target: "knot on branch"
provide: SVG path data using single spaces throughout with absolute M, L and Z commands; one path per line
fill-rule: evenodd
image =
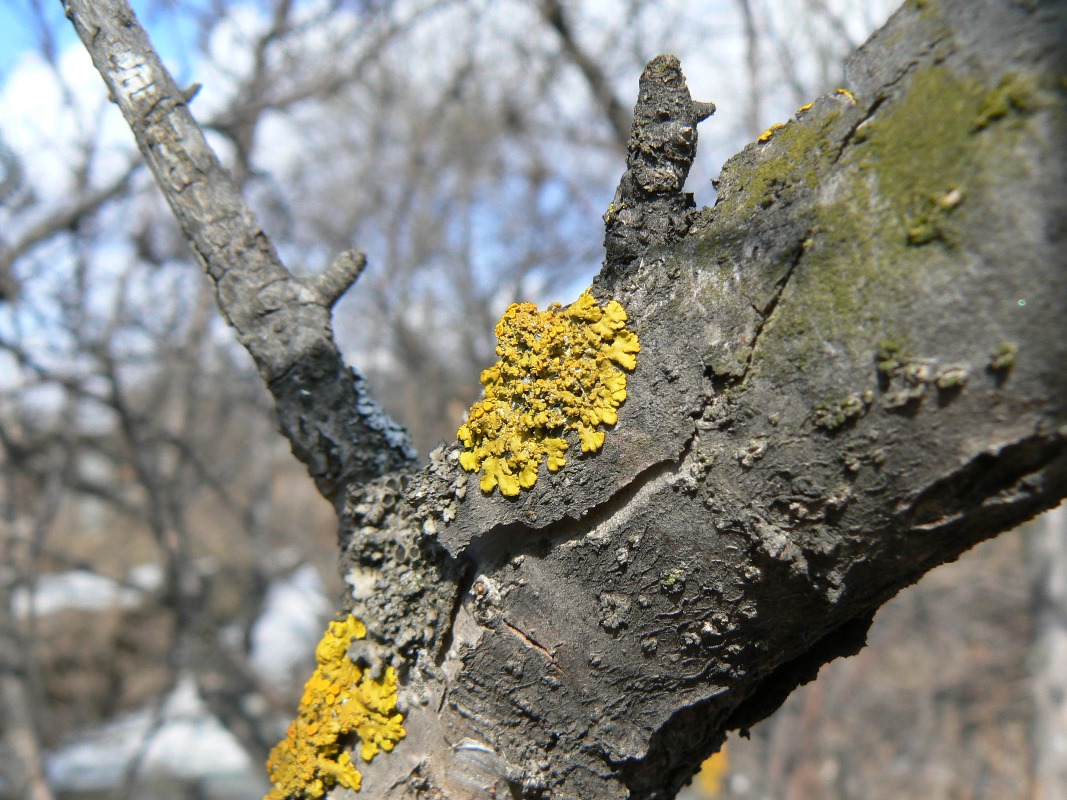
M 361 274 L 366 265 L 366 257 L 364 253 L 356 250 L 347 250 L 338 255 L 324 271 L 307 282 L 315 292 L 317 300 L 327 309 L 331 309 L 340 298 L 355 282 Z
M 642 74 L 627 151 L 627 168 L 621 179 L 612 203 L 605 215 L 605 271 L 619 271 L 634 261 L 650 247 L 676 240 L 688 232 L 695 205 L 691 194 L 682 191 L 696 152 L 698 138 L 697 124 L 715 112 L 714 103 L 693 102 L 677 56 L 660 54 L 649 62 Z

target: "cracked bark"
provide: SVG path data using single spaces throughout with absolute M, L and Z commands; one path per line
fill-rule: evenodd
M 717 207 L 692 214 L 677 182 L 660 197 L 634 191 L 632 162 L 620 188 L 643 203 L 638 217 L 617 227 L 622 257 L 610 256 L 594 290 L 622 301 L 643 347 L 618 419 L 601 452 L 572 461 L 514 499 L 482 494 L 458 467 L 456 445 L 435 450 L 427 469 L 393 471 L 396 449 L 374 468 L 326 470 L 336 495 L 346 489 L 340 525 L 351 608 L 372 632 L 352 653 L 375 669 L 392 662 L 400 672 L 407 738 L 392 753 L 363 766 L 365 797 L 672 797 L 729 729 L 753 725 L 828 660 L 860 649 L 872 615 L 889 597 L 939 563 L 1057 503 L 1067 492 L 1067 297 L 1065 286 L 1067 100 L 1062 82 L 1067 11 L 1061 3 L 956 2 L 907 4 L 853 58 L 851 90 L 821 98 L 766 141 L 752 144 L 722 168 Z M 227 247 L 226 269 L 213 267 L 209 249 L 219 243 L 194 224 L 187 230 L 219 284 L 220 304 L 251 350 L 283 341 L 290 360 L 263 359 L 283 420 L 292 401 L 323 422 L 336 446 L 347 446 L 345 422 L 359 406 L 350 391 L 295 400 L 285 385 L 310 370 L 324 389 L 342 380 L 328 337 L 328 302 L 309 301 L 291 277 L 230 280 L 246 259 L 262 259 L 264 274 L 280 274 L 264 235 L 253 227 Z M 634 127 L 631 156 L 674 139 L 640 136 L 686 120 L 672 112 Z M 288 327 L 298 316 L 277 316 L 294 305 L 313 316 L 312 334 Z M 229 195 L 213 219 L 248 219 Z M 78 27 L 91 50 L 100 50 L 99 22 Z M 217 165 L 197 171 L 197 187 L 218 180 Z M 133 96 L 126 65 L 112 92 Z M 132 118 L 140 142 L 150 127 L 141 122 L 159 103 Z M 254 313 L 274 285 L 269 315 Z M 174 171 L 154 166 L 165 191 Z M 182 219 L 189 193 L 170 200 Z M 106 52 L 96 63 L 106 73 L 115 61 Z M 75 21 L 92 10 L 71 2 Z

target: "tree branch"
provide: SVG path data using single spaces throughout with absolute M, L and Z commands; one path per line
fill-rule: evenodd
M 219 308 L 251 355 L 273 394 L 282 429 L 325 497 L 339 503 L 345 486 L 411 465 L 414 457 L 406 433 L 369 398 L 358 375 L 349 373 L 335 344 L 330 323 L 330 306 L 358 273 L 345 257 L 313 285 L 290 274 L 218 161 L 188 109 L 186 99 L 163 66 L 126 0 L 70 0 L 65 9 L 129 125 L 166 199 L 214 285 Z
M 633 122 L 627 145 L 627 168 L 621 179 L 609 210 L 605 215 L 605 275 L 611 275 L 626 268 L 650 247 L 667 244 L 679 240 L 688 232 L 694 208 L 693 196 L 682 191 L 696 152 L 698 137 L 697 125 L 716 111 L 713 103 L 693 102 L 677 57 L 662 55 L 650 60 L 640 79 L 639 99 L 634 109 Z
M 10 284 L 14 285 L 12 268 L 16 260 L 41 242 L 64 231 L 71 230 L 86 216 L 95 212 L 106 203 L 117 197 L 128 188 L 131 178 L 140 166 L 140 162 L 132 164 L 116 179 L 109 185 L 88 193 L 71 206 L 50 213 L 46 217 L 30 227 L 17 241 L 0 251 L 0 284 L 6 277 Z M 4 288 L 0 285 L 0 296 L 4 295 Z
M 312 280 L 311 284 L 319 298 L 319 302 L 330 308 L 334 305 L 347 290 L 359 277 L 366 265 L 366 257 L 364 253 L 357 251 L 350 250 L 343 252 L 319 275 Z
M 345 574 L 380 575 L 385 586 L 414 568 L 386 556 L 371 564 L 364 545 L 409 530 L 431 536 L 467 567 L 453 606 L 446 594 L 405 603 L 356 591 L 356 610 L 387 643 L 408 642 L 448 614 L 448 627 L 428 643 L 434 666 L 417 659 L 409 674 L 408 728 L 418 739 L 363 776 L 371 795 L 416 774 L 453 798 L 514 794 L 614 798 L 671 798 L 727 733 L 764 718 L 826 661 L 858 650 L 875 609 L 930 569 L 1055 504 L 1067 494 L 1067 296 L 1062 253 L 1067 192 L 1067 99 L 1059 85 L 1067 9 L 1053 2 L 1025 10 L 1010 2 L 974 5 L 958 1 L 903 9 L 861 50 L 852 66 L 853 91 L 828 95 L 723 166 L 717 207 L 697 213 L 687 234 L 653 241 L 641 215 L 614 227 L 633 246 L 598 278 L 596 292 L 621 302 L 642 345 L 618 418 L 600 451 L 547 474 L 513 499 L 481 491 L 456 464 L 460 448 L 443 449 L 399 501 L 383 484 L 350 497 Z M 655 144 L 677 116 L 652 113 L 634 123 L 635 156 L 621 189 L 641 203 L 678 204 L 680 180 Z M 657 77 L 682 110 L 689 95 L 674 61 L 660 57 L 646 69 L 636 116 Z M 631 191 L 655 179 L 670 189 L 661 195 Z M 390 657 L 408 664 L 410 651 L 397 648 Z
M 599 66 L 581 46 L 575 37 L 566 14 L 566 10 L 560 0 L 540 0 L 538 8 L 543 18 L 556 32 L 566 54 L 582 73 L 597 103 L 601 108 L 613 132 L 615 141 L 619 147 L 624 147 L 629 137 L 631 119 L 626 107 L 618 100 L 606 76 Z

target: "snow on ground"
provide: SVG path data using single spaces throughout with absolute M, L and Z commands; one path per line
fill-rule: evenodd
M 261 797 L 267 788 L 265 768 L 251 759 L 234 736 L 207 710 L 192 676 L 183 676 L 155 716 L 152 708 L 140 709 L 73 736 L 47 759 L 47 779 L 54 790 L 75 794 L 112 790 L 121 785 L 131 761 L 143 750 L 135 796 L 140 800 L 161 800 L 175 796 L 175 782 L 194 780 L 205 797 L 215 800 L 242 800 Z M 312 565 L 302 565 L 269 589 L 261 616 L 255 624 L 251 660 L 256 670 L 267 680 L 279 684 L 294 679 L 302 681 L 330 612 L 319 574 Z M 53 613 L 67 609 L 100 610 L 116 606 L 130 607 L 142 602 L 145 593 L 91 573 L 78 571 L 39 576 L 32 594 L 25 591 L 15 606 L 20 615 Z M 155 579 L 149 567 L 130 575 L 130 582 L 149 591 Z
M 251 663 L 258 674 L 272 683 L 286 685 L 294 678 L 294 672 L 310 671 L 313 666 L 313 652 L 325 629 L 330 612 L 322 581 L 316 569 L 309 563 L 294 570 L 283 580 L 274 583 L 268 591 L 261 615 L 253 627 Z M 307 677 L 297 675 L 298 681 Z
M 150 734 L 139 772 L 141 786 L 151 785 L 153 775 L 164 775 L 201 782 L 212 797 L 256 797 L 266 783 L 262 766 L 253 763 L 234 737 L 207 710 L 191 677 L 184 676 L 162 706 L 158 727 L 149 708 L 131 712 L 79 736 L 48 758 L 46 767 L 49 782 L 53 789 L 68 792 L 82 792 L 114 788 L 121 784 L 130 761 L 139 751 Z M 135 796 L 148 798 L 142 790 Z
M 35 579 L 33 589 L 21 588 L 14 593 L 12 601 L 14 615 L 19 619 L 27 619 L 30 615 L 43 616 L 66 610 L 100 611 L 116 607 L 131 608 L 140 604 L 144 598 L 141 590 L 126 587 L 111 579 L 86 570 L 76 570 L 71 572 L 43 574 Z

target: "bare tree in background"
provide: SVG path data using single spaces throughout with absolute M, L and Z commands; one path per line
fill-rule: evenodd
M 182 675 L 193 675 L 207 703 L 253 755 L 265 757 L 273 736 L 271 711 L 284 707 L 290 697 L 261 683 L 247 660 L 252 630 L 268 585 L 296 565 L 278 557 L 287 518 L 275 510 L 271 484 L 285 474 L 285 454 L 271 443 L 272 422 L 260 388 L 249 376 L 240 353 L 212 334 L 211 296 L 199 290 L 184 293 L 162 274 L 119 272 L 86 261 L 79 290 L 64 299 L 63 329 L 50 330 L 74 345 L 62 363 L 40 363 L 17 342 L 3 342 L 27 379 L 22 388 L 28 398 L 45 398 L 36 408 L 7 400 L 0 423 L 4 451 L 5 529 L 22 534 L 4 542 L 20 549 L 4 562 L 11 568 L 7 613 L 14 607 L 11 593 L 21 589 L 23 602 L 33 595 L 38 573 L 96 572 L 142 594 L 143 607 L 125 616 L 126 630 L 100 622 L 95 636 L 80 637 L 84 614 L 54 615 L 10 620 L 15 653 L 25 660 L 33 696 L 42 693 L 49 701 L 37 713 L 37 729 L 62 733 L 152 701 L 158 704 Z M 307 540 L 299 560 L 314 559 L 327 568 L 329 537 Z M 131 577 L 146 563 L 159 564 L 159 578 L 139 587 Z M 168 305 L 156 304 L 153 317 L 141 316 L 144 297 L 168 296 Z M 116 277 L 112 299 L 88 298 L 89 287 L 106 287 Z M 286 493 L 294 515 L 309 503 L 297 489 Z M 248 699 L 257 695 L 268 700 L 259 715 L 247 716 Z
M 501 45 L 497 30 L 484 23 L 485 8 L 457 3 L 429 4 L 411 17 L 395 18 L 383 7 L 358 18 L 340 13 L 307 20 L 280 2 L 249 43 L 251 69 L 233 74 L 232 98 L 208 115 L 206 127 L 220 133 L 229 166 L 282 250 L 300 255 L 290 262 L 301 272 L 317 270 L 355 240 L 372 252 L 372 265 L 389 265 L 363 277 L 358 295 L 340 308 L 338 330 L 365 354 L 361 359 L 381 400 L 399 418 L 410 424 L 423 453 L 438 439 L 451 440 L 460 414 L 473 399 L 478 371 L 492 358 L 492 324 L 505 303 L 588 282 L 573 278 L 600 259 L 596 222 L 612 187 L 619 144 L 618 107 L 628 108 L 630 99 L 611 101 L 610 83 L 617 97 L 632 97 L 632 78 L 650 52 L 629 46 L 623 26 L 594 45 L 582 40 L 582 9 L 566 17 L 551 3 L 515 6 L 533 22 L 516 45 L 526 57 L 505 71 L 490 54 Z M 406 70 L 423 15 L 457 14 L 468 37 L 456 51 L 476 55 L 451 61 L 430 80 Z M 181 573 L 181 547 L 197 549 L 175 531 L 186 523 L 168 515 L 197 482 L 187 478 L 152 496 L 152 468 L 142 478 L 134 466 L 135 482 L 153 501 L 176 497 L 153 513 L 164 521 L 152 528 L 166 564 Z M 142 261 L 170 271 L 182 245 L 162 214 L 146 217 L 129 236 Z M 329 154 L 321 163 L 275 157 L 260 144 L 271 124 L 299 138 L 300 149 Z M 128 175 L 114 187 L 85 187 L 86 210 L 70 209 L 75 219 L 92 221 L 96 210 L 128 190 Z M 250 541 L 261 541 L 263 481 L 253 482 L 244 500 Z M 214 681 L 241 674 L 214 650 L 193 656 L 182 654 L 215 668 Z M 122 431 L 126 447 L 159 455 L 159 437 Z M 141 415 L 159 403 L 151 375 L 134 367 L 134 383 L 145 383 Z M 57 226 L 15 254 L 21 258 L 69 233 L 71 223 Z M 247 745 L 250 721 L 220 714 Z M 625 21 L 642 31 L 642 4 L 634 3 Z M 586 100 L 579 108 L 562 101 L 576 85 Z M 187 375 L 156 392 L 174 392 L 177 406 Z M 180 443 L 191 431 L 177 424 L 168 434 Z M 209 41 L 216 16 L 204 17 L 203 39 Z M 209 370 L 201 376 L 212 387 L 222 378 Z M 270 571 L 253 571 L 260 590 Z M 195 588 L 173 595 L 194 603 Z M 246 613 L 254 613 L 257 594 L 250 591 Z M 488 210 L 511 209 L 514 215 L 491 216 Z M 811 85 L 806 98 L 831 87 Z M 782 44 L 771 35 L 764 53 Z M 788 67 L 783 73 L 794 85 L 800 81 Z M 184 342 L 172 348 L 182 363 Z M 255 690 L 241 685 L 230 698 Z M 353 47 L 357 21 L 364 34 Z M 207 485 L 228 475 L 203 476 Z M 175 333 L 159 331 L 161 344 Z M 779 75 L 773 64 L 763 72 Z

